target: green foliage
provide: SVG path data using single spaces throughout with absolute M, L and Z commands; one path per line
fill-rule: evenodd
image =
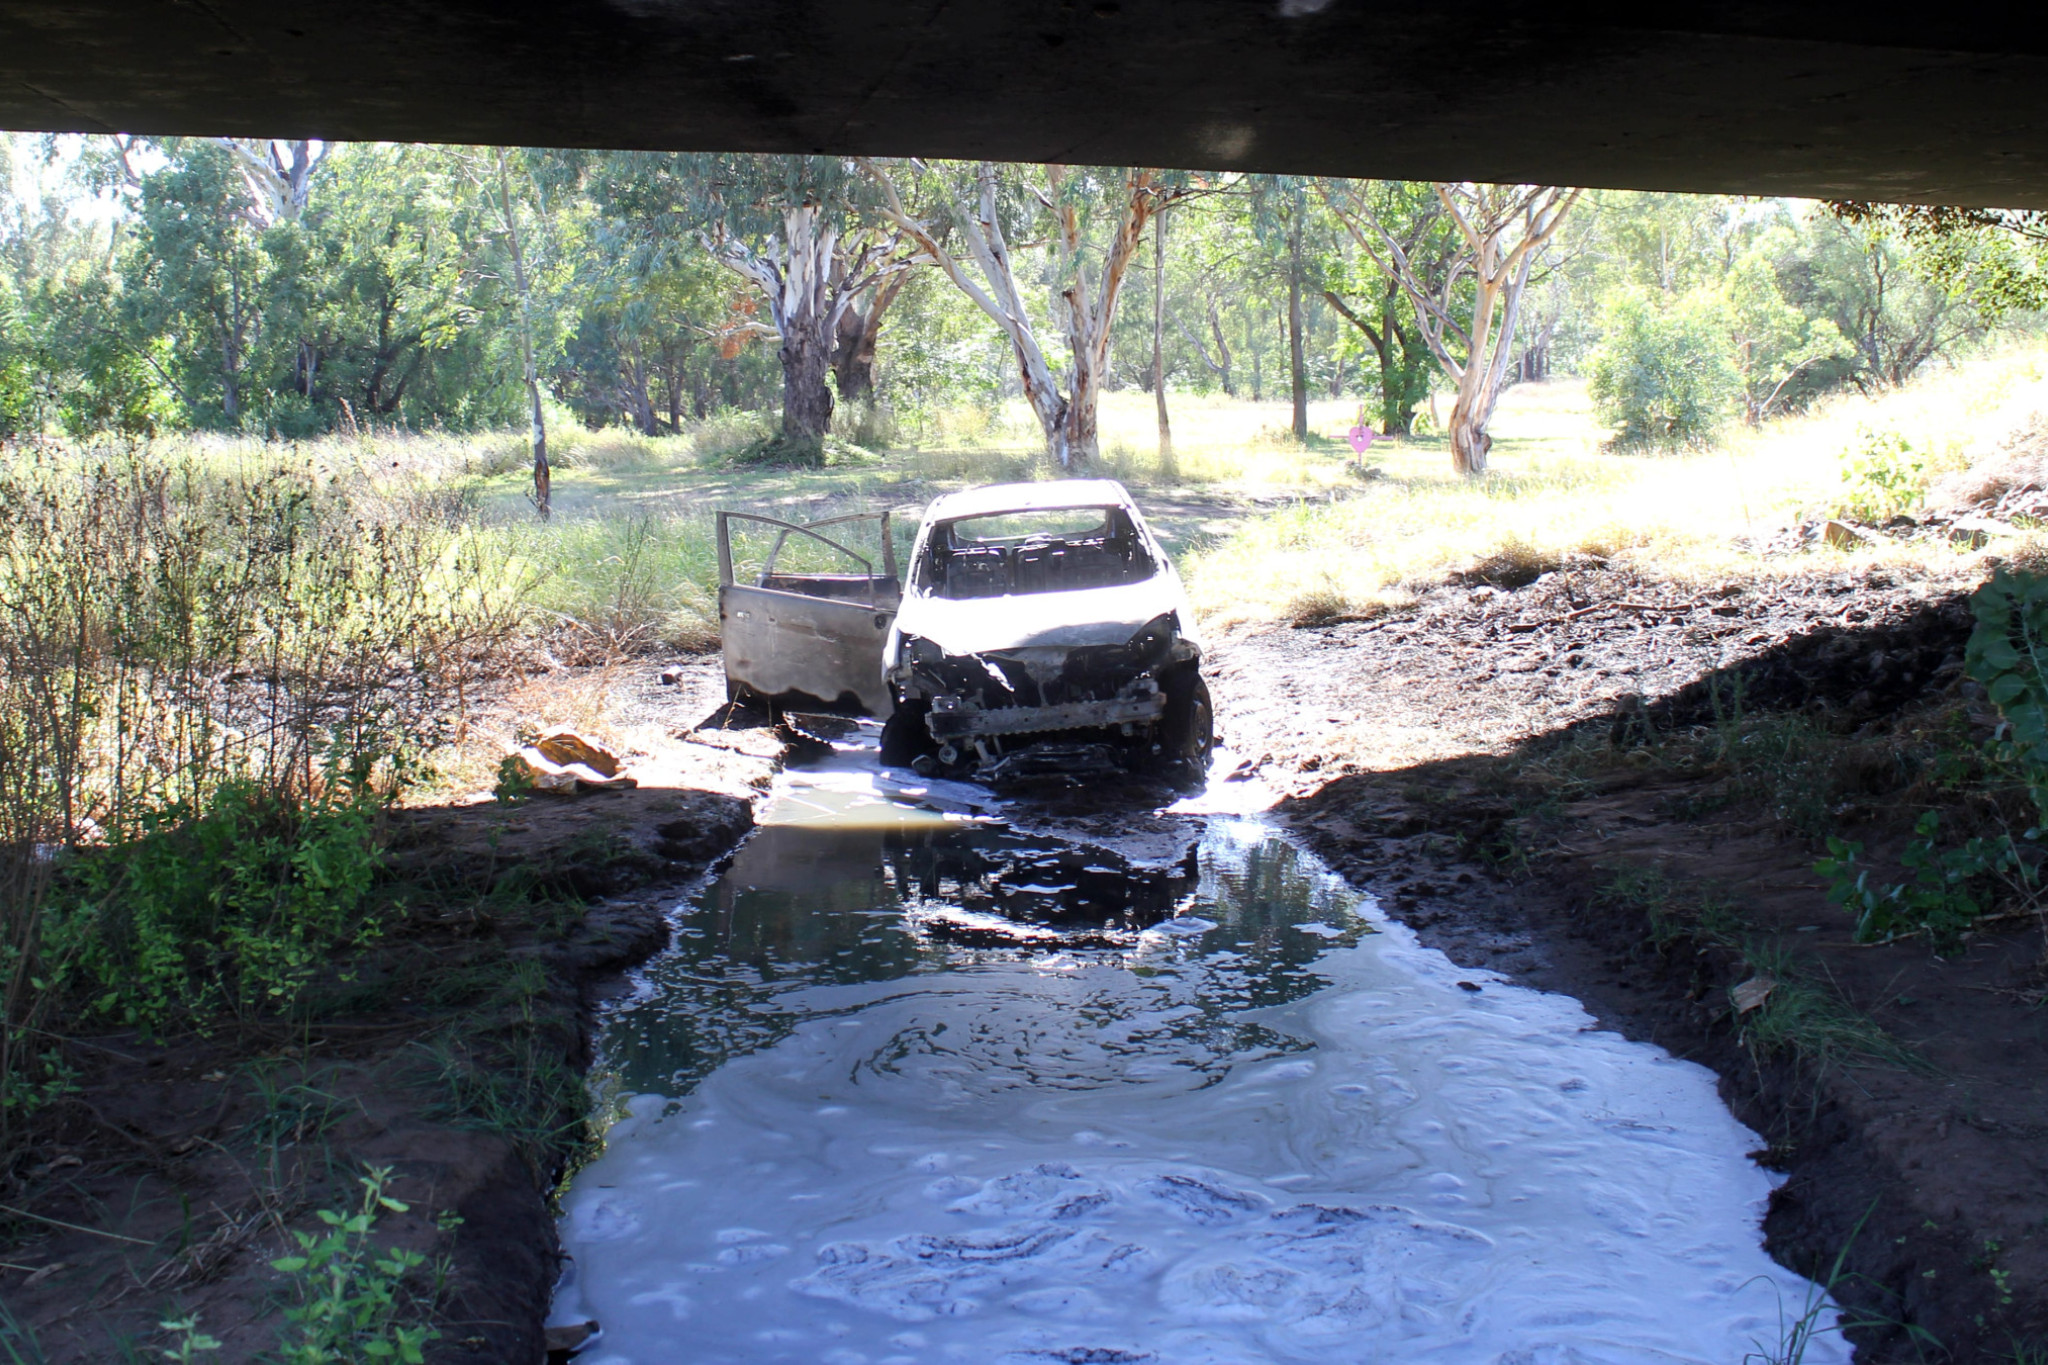
M 404 1277 L 426 1261 L 420 1253 L 405 1248 L 375 1249 L 370 1240 L 382 1211 L 406 1213 L 408 1205 L 386 1194 L 390 1168 L 373 1168 L 359 1181 L 364 1193 L 357 1210 L 321 1210 L 317 1213 L 327 1232 L 294 1231 L 298 1252 L 271 1262 L 273 1267 L 289 1276 L 295 1303 L 284 1311 L 289 1326 L 281 1342 L 280 1359 L 287 1365 L 423 1365 L 425 1345 L 441 1336 L 433 1326 L 407 1322 L 417 1307 L 403 1285 Z
M 1734 407 L 1742 390 L 1722 301 L 1714 294 L 1698 293 L 1674 300 L 1631 290 L 1611 303 L 1605 313 L 1606 340 L 1592 358 L 1590 392 L 1601 419 L 1614 430 L 1612 442 L 1617 449 L 1676 449 L 1702 445 L 1718 430 Z
M 1984 686 L 1989 698 L 1999 709 L 2004 721 L 1993 741 L 1991 758 L 2015 771 L 2025 783 L 2044 822 L 2048 822 L 2048 577 L 1999 569 L 1970 599 L 1976 623 L 1964 653 L 1967 676 Z
M 519 756 L 507 754 L 499 763 L 493 787 L 493 798 L 501 804 L 512 805 L 522 804 L 538 788 L 531 769 Z
M 239 779 L 220 786 L 201 808 L 176 803 L 150 815 L 142 837 L 79 858 L 50 912 L 50 944 L 96 1013 L 158 1034 L 180 1020 L 202 1020 L 224 1008 L 241 1015 L 289 1010 L 316 972 L 340 949 L 367 944 L 379 930 L 368 899 L 380 855 L 374 831 L 379 798 L 351 789 L 297 801 Z
M 2041 861 L 2022 845 L 2038 844 L 2048 817 L 2048 673 L 2044 673 L 2044 644 L 2048 644 L 2048 578 L 2000 569 L 1971 599 L 1977 622 L 1965 651 L 1965 673 L 1982 685 L 2005 719 L 1984 754 L 1994 768 L 2013 773 L 2025 785 L 2042 820 L 2015 839 L 2010 833 L 1972 837 L 1955 847 L 1940 846 L 1941 814 L 1931 810 L 1920 815 L 1900 860 L 1909 878 L 1887 884 L 1863 860 L 1864 844 L 1830 836 L 1827 857 L 1816 863 L 1816 872 L 1829 880 L 1829 899 L 1855 915 L 1857 940 L 1872 943 L 1924 932 L 1943 950 L 1953 948 L 1963 934 L 2002 897 L 2033 901 L 2041 890 Z
M 1841 453 L 1843 492 L 1837 507 L 1841 514 L 1860 521 L 1879 523 L 1919 507 L 1929 484 L 1926 463 L 1901 433 L 1860 426 L 1854 439 Z
M 222 1349 L 222 1343 L 216 1338 L 199 1330 L 197 1315 L 189 1315 L 183 1318 L 161 1321 L 158 1326 L 164 1331 L 175 1334 L 175 1340 L 161 1352 L 164 1359 L 183 1365 L 194 1365 L 201 1355 L 216 1352 Z
M 1781 289 L 1776 258 L 1782 253 L 1791 230 L 1782 226 L 1746 252 L 1729 268 L 1722 286 L 1741 385 L 1744 418 L 1753 425 L 1804 397 L 1806 378 L 1828 362 L 1851 358 L 1855 352 L 1831 318 L 1810 316 L 1787 300 Z
M 1911 879 L 1886 886 L 1871 880 L 1872 869 L 1862 863 L 1863 843 L 1831 837 L 1827 841 L 1829 856 L 1816 862 L 1815 873 L 1829 880 L 1828 899 L 1856 917 L 1855 935 L 1858 942 L 1881 942 L 1925 932 L 1941 950 L 1952 948 L 1988 907 L 2000 883 L 2017 883 L 2030 888 L 2035 876 L 2009 836 L 1971 838 L 1959 847 L 1943 849 L 1938 845 L 1939 813 L 1927 810 L 1916 820 L 1915 835 L 1900 856 Z

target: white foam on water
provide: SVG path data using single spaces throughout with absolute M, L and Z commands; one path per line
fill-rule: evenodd
M 1758 1225 L 1772 1179 L 1744 1156 L 1758 1143 L 1719 1103 L 1709 1071 L 1595 1028 L 1579 1004 L 1456 967 L 1397 925 L 1359 935 L 1370 908 L 1329 874 L 1310 868 L 1306 901 L 1281 946 L 1312 958 L 1313 983 L 1262 1007 L 1222 988 L 1259 947 L 1153 931 L 1123 954 L 1003 955 L 885 981 L 797 986 L 775 1002 L 801 1020 L 762 1049 L 729 1060 L 681 1098 L 638 1101 L 567 1195 L 563 1235 L 576 1266 L 560 1310 L 602 1322 L 593 1365 L 922 1365 L 934 1361 L 1042 1365 L 1465 1362 L 1474 1365 L 1732 1365 L 1779 1338 L 1781 1302 L 1796 1317 L 1810 1287 L 1763 1255 Z M 1229 938 L 1218 904 L 1241 893 L 1265 830 L 1218 822 L 1205 842 L 1201 926 Z M 1848 1347 L 1826 1334 L 1807 1348 L 1808 1365 L 1846 1363 Z

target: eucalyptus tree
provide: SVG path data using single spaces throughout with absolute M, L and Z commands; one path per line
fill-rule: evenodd
M 2048 309 L 2048 210 L 1989 209 L 1842 201 L 1827 205 L 1831 216 L 1854 228 L 1876 229 L 1902 242 L 1912 253 L 1917 272 L 1992 321 L 2011 313 Z
M 1845 222 L 1822 211 L 1815 211 L 1788 259 L 1780 259 L 1779 270 L 1788 298 L 1805 313 L 1830 319 L 1856 352 L 1850 381 L 1867 392 L 1902 385 L 1933 357 L 1984 335 L 1992 323 L 1966 289 L 1952 288 L 1914 240 L 1881 218 Z
M 1433 281 L 1408 257 L 1400 240 L 1380 218 L 1376 205 L 1352 183 L 1324 181 L 1320 192 L 1360 249 L 1400 282 L 1415 309 L 1417 324 L 1433 356 L 1457 389 L 1448 424 L 1453 466 L 1461 474 L 1483 473 L 1492 439 L 1486 429 L 1503 386 L 1515 338 L 1522 297 L 1539 253 L 1556 234 L 1581 191 L 1562 187 L 1437 182 L 1431 187 L 1462 244 L 1442 281 Z M 1469 284 L 1469 307 L 1457 295 Z
M 541 376 L 547 366 L 543 352 L 554 340 L 557 322 L 542 295 L 549 280 L 559 281 L 569 274 L 555 236 L 545 186 L 535 164 L 543 155 L 497 147 L 466 150 L 454 154 L 471 191 L 480 248 L 473 269 L 511 288 L 511 336 L 516 340 L 525 399 L 533 484 L 531 501 L 542 520 L 551 517 L 551 480 Z
M 251 197 L 246 214 L 258 228 L 299 220 L 307 209 L 314 177 L 331 148 L 331 143 L 306 139 L 227 138 L 210 139 L 232 156 Z
M 850 161 L 830 156 L 616 153 L 600 160 L 593 182 L 604 211 L 638 226 L 644 259 L 650 266 L 690 247 L 700 248 L 756 289 L 769 309 L 769 333 L 778 341 L 783 380 L 781 443 L 788 457 L 819 460 L 836 401 L 828 380 L 842 324 L 866 295 L 885 287 L 912 264 L 912 254 L 880 213 L 873 181 Z M 862 317 L 862 335 L 881 318 L 871 302 Z
M 1308 180 L 1295 176 L 1262 175 L 1250 178 L 1255 223 L 1261 237 L 1280 248 L 1280 273 L 1286 288 L 1285 330 L 1287 339 L 1293 435 L 1298 442 L 1308 439 L 1307 387 L 1308 383 L 1305 340 L 1304 297 L 1310 289 L 1311 254 L 1314 249 L 1311 236 L 1315 205 Z
M 251 215 L 253 206 L 229 153 L 214 143 L 194 140 L 178 148 L 167 164 L 142 176 L 135 194 L 136 220 L 132 247 L 126 255 L 121 295 L 131 344 L 175 394 L 194 424 L 239 426 L 246 414 L 252 378 L 262 374 L 265 347 L 275 334 L 268 326 L 272 291 L 278 279 Z
M 1322 297 L 1362 338 L 1376 359 L 1380 431 L 1390 437 L 1411 435 L 1417 407 L 1426 400 L 1437 364 L 1416 318 L 1399 274 L 1383 268 L 1375 256 L 1359 252 L 1333 262 L 1324 274 Z M 1440 202 L 1427 183 L 1383 181 L 1353 183 L 1346 192 L 1370 205 L 1374 216 L 1398 242 L 1412 272 L 1436 296 L 1443 295 L 1459 244 Z
M 1109 363 L 1109 344 L 1120 294 L 1146 227 L 1157 214 L 1203 191 L 1189 173 L 1140 168 L 934 164 L 865 160 L 859 164 L 882 195 L 882 212 L 1001 329 L 1010 346 L 1027 402 L 1040 423 L 1048 454 L 1057 468 L 1073 473 L 1094 463 L 1099 455 L 1098 406 Z M 1044 253 L 1035 282 L 1049 294 L 1045 314 L 1065 345 L 1066 374 L 1058 375 L 1040 337 L 1027 280 L 1032 273 L 1017 253 L 1036 249 Z M 904 187 L 920 190 L 937 207 L 925 212 L 913 207 Z M 962 250 L 954 250 L 947 229 L 957 233 Z
M 503 376 L 488 305 L 496 277 L 492 231 L 502 231 L 494 200 L 480 201 L 468 170 L 478 157 L 470 151 L 404 144 L 346 144 L 325 159 L 320 195 L 294 227 L 303 240 L 296 312 L 297 347 L 281 380 L 306 408 L 306 420 L 328 426 L 369 421 L 466 427 L 509 420 L 521 407 Z

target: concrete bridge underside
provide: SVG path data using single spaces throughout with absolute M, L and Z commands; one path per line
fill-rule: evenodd
M 2035 7 L 2006 0 L 1942 7 L 1896 3 L 1613 3 L 1332 0 L 366 0 L 0 0 L 0 127 L 46 130 L 292 136 L 546 145 L 841 152 L 1250 169 L 1409 178 L 1459 178 L 2048 208 L 2048 50 Z

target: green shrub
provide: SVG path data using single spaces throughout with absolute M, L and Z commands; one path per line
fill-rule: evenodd
M 1967 676 L 1983 685 L 2004 719 L 1988 756 L 2024 781 L 2043 820 L 2048 822 L 2048 578 L 2000 569 L 1970 600 L 1976 623 L 1964 653 Z
M 1954 847 L 1941 847 L 1939 812 L 1923 812 L 1899 861 L 1910 876 L 1890 884 L 1873 880 L 1874 870 L 1862 861 L 1864 844 L 1831 836 L 1827 841 L 1829 856 L 1816 863 L 1816 872 L 1829 880 L 1829 899 L 1855 914 L 1858 941 L 1884 941 L 1924 931 L 1943 949 L 1950 946 L 2002 897 L 2038 901 L 2042 863 L 2023 846 L 2037 845 L 2048 825 L 2048 666 L 2048 578 L 2000 570 L 1971 598 L 1976 624 L 1965 650 L 1965 671 L 1999 708 L 2003 720 L 1983 753 L 1989 768 L 2023 784 L 2036 808 L 2037 822 L 2017 839 L 2009 833 L 1973 837 Z
M 1836 511 L 1854 520 L 1878 524 L 1921 505 L 1928 485 L 1927 465 L 1905 437 L 1895 431 L 1860 426 L 1854 440 L 1840 452 L 1843 488 Z
M 288 1324 L 279 1358 L 287 1365 L 363 1365 L 370 1361 L 423 1365 L 425 1346 L 441 1334 L 431 1326 L 405 1323 L 418 1307 L 404 1287 L 405 1276 L 426 1261 L 420 1253 L 399 1247 L 380 1251 L 369 1243 L 381 1211 L 408 1212 L 408 1205 L 386 1194 L 390 1169 L 377 1167 L 359 1180 L 364 1192 L 357 1210 L 319 1210 L 318 1217 L 328 1230 L 323 1233 L 294 1231 L 298 1252 L 272 1262 L 272 1267 L 291 1277 L 297 1303 L 284 1311 Z
M 69 985 L 84 996 L 92 1013 L 158 1034 L 176 1022 L 198 1024 L 225 1008 L 241 1015 L 288 1010 L 335 950 L 373 940 L 379 927 L 368 903 L 379 858 L 375 821 L 380 799 L 359 789 L 296 800 L 239 779 L 220 786 L 200 811 L 172 805 L 152 818 L 150 832 L 123 844 L 82 854 L 53 897 L 46 934 L 50 956 L 65 965 Z
M 1742 387 L 1722 300 L 1707 292 L 1675 299 L 1631 290 L 1606 309 L 1603 344 L 1593 355 L 1589 391 L 1601 420 L 1613 430 L 1613 448 L 1674 450 L 1705 445 L 1739 405 Z
M 2036 878 L 2009 836 L 1973 837 L 1958 847 L 1943 849 L 1938 845 L 1939 813 L 1927 810 L 1916 821 L 1915 834 L 1900 856 L 1911 878 L 1888 886 L 1871 883 L 1871 869 L 1861 863 L 1862 843 L 1829 837 L 1829 856 L 1816 862 L 1816 872 L 1830 880 L 1828 898 L 1856 916 L 1855 938 L 1860 942 L 1880 942 L 1924 932 L 1941 948 L 1951 948 L 1988 908 L 2002 880 L 2029 889 Z

